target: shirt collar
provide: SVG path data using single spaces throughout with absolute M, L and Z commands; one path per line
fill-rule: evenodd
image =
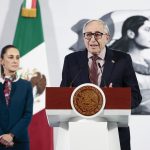
M 106 52 L 106 46 L 105 48 L 101 50 L 101 52 L 97 55 L 103 60 L 104 60 Z M 92 57 L 94 55 L 88 51 L 88 59 Z
M 4 79 L 1 75 L 0 79 L 0 83 L 4 84 L 5 80 L 5 78 L 10 78 L 10 76 L 5 76 L 5 77 Z M 20 77 L 17 75 L 16 76 L 15 80 L 11 81 L 14 82 L 18 81 Z

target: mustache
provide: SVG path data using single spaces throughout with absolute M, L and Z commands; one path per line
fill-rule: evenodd
M 95 39 L 95 41 L 97 42 L 99 49 L 100 47 L 100 42 L 99 44 L 98 40 Z M 90 40 L 89 39 L 88 44 L 89 46 L 90 44 L 89 45 Z

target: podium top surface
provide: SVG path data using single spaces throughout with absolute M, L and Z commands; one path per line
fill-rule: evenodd
M 72 93 L 75 88 L 71 87 L 72 88 L 64 87 L 47 87 L 46 90 L 46 109 L 72 109 L 71 106 L 70 102 L 70 98 Z M 106 104 L 104 109 L 131 109 L 131 89 L 129 88 L 102 88 L 103 91 L 105 95 L 106 99 Z

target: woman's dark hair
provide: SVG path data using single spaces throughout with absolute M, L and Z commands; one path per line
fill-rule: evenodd
M 7 45 L 3 47 L 1 51 L 1 59 L 5 58 L 4 57 L 5 52 L 6 53 L 9 48 L 17 48 L 13 45 Z M 4 72 L 4 69 L 2 65 L 1 66 L 1 74 L 5 73 Z
M 147 20 L 149 19 L 143 16 L 131 16 L 133 17 L 129 17 L 128 20 L 127 18 L 123 24 L 122 29 L 122 37 L 114 42 L 110 47 L 110 48 L 120 50 L 126 52 L 128 52 L 130 44 L 132 43 L 129 43 L 133 40 L 131 39 L 129 39 L 127 35 L 127 31 L 130 30 L 132 30 L 135 34 L 135 36 L 138 36 L 138 29 L 143 25 L 146 20 Z

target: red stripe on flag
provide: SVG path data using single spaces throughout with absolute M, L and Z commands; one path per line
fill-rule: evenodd
M 30 150 L 54 150 L 53 141 L 53 129 L 51 126 L 50 128 L 47 121 L 46 112 L 45 114 L 45 109 L 41 111 L 33 116 L 31 123 L 29 127 L 30 144 Z
M 36 8 L 36 6 L 37 0 L 32 0 L 32 8 Z

